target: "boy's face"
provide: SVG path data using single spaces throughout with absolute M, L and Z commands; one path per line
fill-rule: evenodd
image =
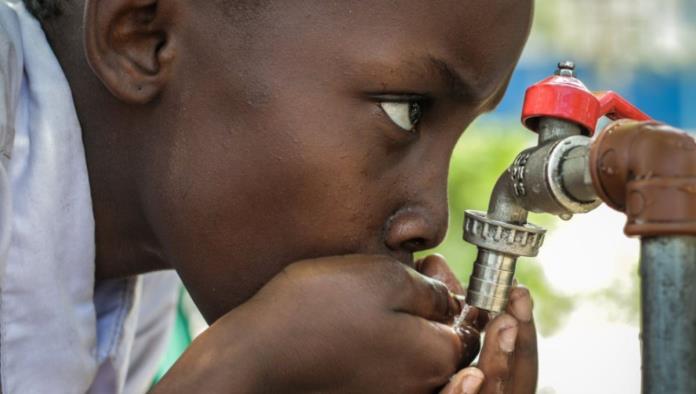
M 172 79 L 160 99 L 160 105 L 177 108 L 150 154 L 150 163 L 143 173 L 145 213 L 161 243 L 164 256 L 180 273 L 206 317 L 211 321 L 245 300 L 285 266 L 293 261 L 318 256 L 357 253 L 389 254 L 409 264 L 413 252 L 435 246 L 443 239 L 447 225 L 446 181 L 451 152 L 462 131 L 478 115 L 496 105 L 528 34 L 532 1 L 507 0 L 487 1 L 439 0 L 381 1 L 295 1 L 224 5 L 219 2 L 185 2 L 174 34 L 177 56 Z

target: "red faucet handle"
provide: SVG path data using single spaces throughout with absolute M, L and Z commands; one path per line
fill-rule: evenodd
M 638 121 L 652 120 L 649 116 L 618 94 L 612 91 L 607 91 L 605 92 L 597 92 L 595 93 L 600 105 L 599 112 L 599 116 L 607 116 L 610 120 L 626 119 L 630 119 Z
M 602 116 L 606 116 L 613 120 L 626 118 L 636 120 L 647 120 L 651 118 L 622 97 L 612 91 L 593 93 L 575 76 L 573 62 L 561 62 L 556 74 L 541 81 L 529 87 L 526 92 L 522 112 L 522 123 L 531 130 L 537 132 L 540 118 L 548 117 L 566 120 L 577 124 L 583 128 L 585 135 L 593 136 L 597 122 Z

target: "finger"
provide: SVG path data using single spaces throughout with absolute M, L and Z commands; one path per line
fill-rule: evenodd
M 463 295 L 458 298 L 461 304 L 464 304 L 465 300 L 463 296 L 466 291 L 450 268 L 443 256 L 434 254 L 416 262 L 415 266 L 417 271 L 427 276 L 445 283 L 450 290 L 456 294 Z M 488 314 L 474 307 L 469 307 L 466 313 L 464 320 L 472 325 L 480 332 L 488 321 Z
M 474 367 L 470 367 L 462 370 L 452 377 L 450 381 L 440 393 L 441 394 L 477 394 L 484 380 L 484 374 L 478 369 Z
M 463 368 L 471 364 L 476 357 L 480 349 L 480 333 L 476 328 L 469 324 L 465 323 L 454 327 L 455 332 L 458 334 L 460 340 L 461 356 L 460 354 L 459 368 Z
M 396 294 L 393 295 L 393 310 L 418 316 L 430 320 L 440 322 L 451 322 L 455 316 L 461 312 L 462 306 L 460 302 L 444 283 L 438 280 L 430 278 L 402 265 L 402 279 L 399 283 L 399 287 Z
M 509 392 L 516 393 L 532 393 L 536 391 L 536 387 L 538 371 L 538 361 L 537 342 L 535 326 L 533 318 L 533 302 L 529 290 L 523 287 L 515 287 L 511 292 L 507 311 L 518 320 L 519 326 L 517 340 L 514 355 L 514 365 L 511 372 L 511 382 L 512 388 Z
M 416 264 L 417 271 L 427 276 L 438 280 L 446 284 L 451 291 L 457 294 L 464 294 L 465 291 L 456 276 L 452 271 L 443 256 L 436 254 L 425 257 Z
M 402 353 L 400 357 L 402 364 L 417 363 L 407 368 L 411 380 L 419 382 L 423 385 L 419 390 L 430 392 L 446 384 L 450 378 L 459 368 L 462 351 L 462 339 L 456 331 L 448 325 L 427 320 L 407 314 L 400 314 L 396 324 L 400 332 L 399 338 L 408 338 L 408 344 L 399 343 Z
M 504 393 L 505 388 L 509 386 L 513 356 L 519 328 L 519 323 L 514 317 L 507 313 L 503 313 L 491 321 L 487 329 L 482 352 L 481 353 L 478 366 L 482 371 L 486 377 L 480 392 L 485 394 L 498 393 Z
M 406 353 L 413 352 L 402 356 L 404 360 L 417 360 L 419 364 L 417 369 L 425 374 L 419 378 L 425 382 L 429 382 L 430 389 L 443 386 L 455 371 L 471 364 L 480 350 L 480 333 L 471 326 L 455 327 L 432 321 L 408 314 L 400 314 L 396 325 L 403 337 L 409 338 L 409 346 L 403 348 Z

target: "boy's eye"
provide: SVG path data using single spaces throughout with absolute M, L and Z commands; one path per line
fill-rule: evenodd
M 385 114 L 399 127 L 406 131 L 415 132 L 416 126 L 420 120 L 423 114 L 422 105 L 419 101 L 398 102 L 382 101 L 380 105 Z

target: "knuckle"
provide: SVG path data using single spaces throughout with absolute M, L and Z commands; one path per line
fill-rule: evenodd
M 488 378 L 492 381 L 502 385 L 509 379 L 510 373 L 509 362 L 501 362 L 490 365 L 485 368 L 485 373 Z
M 513 316 L 506 312 L 495 318 L 487 329 L 487 332 L 496 331 L 508 328 L 519 327 L 519 323 L 517 319 Z
M 496 389 L 495 393 L 504 393 L 508 382 L 509 377 L 496 377 L 494 380 L 494 386 Z

